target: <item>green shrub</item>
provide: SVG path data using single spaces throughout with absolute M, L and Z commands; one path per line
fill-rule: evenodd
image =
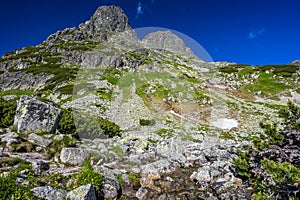
M 69 108 L 64 110 L 61 118 L 58 125 L 58 131 L 63 134 L 70 134 L 75 135 L 76 133 L 76 127 L 74 121 L 72 110 L 73 109 Z
M 284 118 L 283 128 L 279 130 L 275 125 L 271 125 L 260 123 L 260 126 L 264 129 L 264 133 L 260 134 L 260 137 L 253 137 L 252 140 L 254 146 L 247 146 L 242 150 L 238 150 L 238 158 L 234 159 L 236 169 L 240 177 L 253 186 L 254 190 L 253 198 L 258 199 L 268 199 L 272 198 L 285 199 L 296 199 L 296 193 L 300 179 L 299 159 L 295 159 L 292 155 L 298 153 L 294 146 L 299 145 L 299 124 L 298 120 L 300 117 L 300 108 L 289 102 L 288 105 L 288 109 L 284 109 L 280 110 L 280 116 Z
M 136 175 L 136 174 L 132 172 L 131 171 L 128 175 L 129 180 L 134 183 L 139 183 L 140 181 L 140 180 Z
M 115 174 L 115 176 L 119 181 L 120 186 L 123 187 L 125 184 L 125 182 L 122 177 L 122 174 Z
M 76 188 L 80 186 L 88 184 L 92 184 L 98 192 L 102 184 L 103 178 L 101 173 L 95 171 L 92 166 L 89 158 L 88 158 L 84 161 L 81 172 L 75 177 L 75 184 L 74 182 L 73 188 Z
M 7 176 L 0 176 L 0 199 L 5 200 L 11 199 L 12 200 L 16 199 L 25 200 L 37 199 L 37 198 L 33 196 L 32 191 L 31 193 L 32 186 L 24 186 L 21 184 L 17 185 L 16 183 L 16 179 L 19 175 L 16 171 L 12 170 Z
M 264 71 L 268 70 L 272 70 L 274 74 L 277 74 L 285 77 L 289 77 L 293 75 L 298 70 L 299 70 L 300 67 L 295 65 L 266 65 L 260 68 L 260 69 Z
M 109 137 L 111 138 L 115 136 L 121 136 L 121 130 L 119 126 L 113 122 L 112 122 L 107 119 L 97 116 L 87 115 L 89 114 L 78 113 L 74 119 L 77 126 L 77 132 L 80 136 L 84 138 L 88 138 L 92 139 L 100 137 Z
M 255 69 L 254 68 L 250 66 L 246 66 L 246 67 L 239 71 L 238 74 L 239 78 L 241 78 L 245 75 L 254 73 Z
M 153 120 L 144 119 L 140 119 L 139 122 L 141 126 L 151 126 L 155 124 L 155 121 Z
M 16 100 L 9 100 L 7 101 L 1 98 L 0 99 L 0 127 L 2 128 L 6 128 L 12 125 L 13 125 L 15 113 L 16 113 L 17 104 Z
M 74 85 L 73 84 L 69 84 L 64 86 L 63 86 L 57 89 L 56 92 L 60 92 L 62 94 L 71 95 L 73 93 L 73 89 Z
M 173 136 L 172 131 L 167 129 L 161 128 L 157 130 L 156 129 L 155 133 L 163 138 L 168 138 Z
M 219 68 L 219 71 L 225 73 L 237 73 L 238 72 L 238 68 L 234 66 L 228 65 L 230 66 L 227 66 Z

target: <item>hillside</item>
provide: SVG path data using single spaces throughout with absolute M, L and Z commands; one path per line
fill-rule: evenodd
M 5 199 L 11 197 L 9 193 L 15 193 L 17 199 L 66 199 L 158 199 L 249 199 L 260 192 L 251 181 L 241 174 L 241 166 L 238 162 L 242 155 L 241 151 L 246 146 L 254 146 L 273 139 L 262 135 L 269 133 L 267 124 L 279 124 L 272 133 L 287 127 L 287 121 L 277 113 L 300 105 L 300 68 L 299 61 L 284 65 L 253 66 L 224 62 L 205 62 L 193 54 L 180 37 L 170 31 L 161 31 L 150 33 L 140 40 L 129 24 L 127 17 L 121 8 L 114 6 L 104 6 L 99 8 L 89 20 L 77 27 L 64 29 L 51 35 L 43 42 L 36 46 L 26 47 L 5 54 L 0 60 L 0 96 L 1 132 L 0 169 L 3 175 L 0 179 L 0 194 Z M 299 160 L 291 158 L 288 162 L 296 166 L 295 171 L 291 172 L 296 178 L 288 181 L 289 185 L 299 183 Z M 299 187 L 295 185 L 288 191 L 296 191 L 294 196 L 299 195 Z M 292 127 L 296 132 L 294 142 L 299 141 L 299 129 Z M 262 198 L 272 197 L 272 192 L 262 194 Z M 291 194 L 280 193 L 282 199 L 286 199 Z M 292 122 L 299 125 L 299 118 Z M 269 145 L 278 145 L 275 140 Z M 294 154 L 299 156 L 299 147 Z M 279 147 L 289 149 L 289 145 Z

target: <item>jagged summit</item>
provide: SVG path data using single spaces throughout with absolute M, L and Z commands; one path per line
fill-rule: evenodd
M 91 31 L 95 31 L 97 32 L 105 30 L 106 31 L 116 31 L 118 32 L 126 30 L 131 28 L 128 22 L 128 19 L 122 8 L 121 8 L 117 6 L 100 6 L 96 11 L 90 19 L 84 24 L 79 27 L 82 29 L 86 29 Z
M 107 38 L 107 32 L 120 32 L 130 30 L 131 26 L 129 24 L 128 19 L 121 7 L 115 6 L 100 6 L 96 11 L 89 20 L 81 24 L 77 27 L 69 28 L 57 32 L 51 35 L 46 40 L 50 42 L 56 41 L 60 39 L 71 41 L 75 41 L 90 40 L 96 41 L 103 40 Z

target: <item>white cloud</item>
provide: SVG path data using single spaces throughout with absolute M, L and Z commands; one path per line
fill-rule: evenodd
M 248 34 L 248 38 L 250 39 L 254 39 L 258 37 L 258 36 L 263 34 L 263 33 L 267 31 L 263 28 L 261 30 L 257 31 L 253 31 Z
M 141 15 L 144 13 L 143 10 L 143 6 L 141 2 L 138 2 L 138 4 L 136 10 L 136 18 L 140 17 L 138 16 Z

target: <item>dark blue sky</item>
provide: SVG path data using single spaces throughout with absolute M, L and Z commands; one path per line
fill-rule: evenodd
M 130 23 L 133 28 L 146 27 L 160 27 L 172 29 L 190 36 L 202 45 L 215 61 L 226 61 L 256 65 L 289 63 L 300 58 L 300 0 L 185 0 L 181 1 L 171 0 L 10 0 L 1 2 L 0 7 L 1 30 L 0 45 L 0 54 L 25 46 L 35 45 L 42 42 L 49 35 L 64 28 L 76 26 L 89 19 L 98 6 L 115 4 L 121 6 L 129 18 Z

